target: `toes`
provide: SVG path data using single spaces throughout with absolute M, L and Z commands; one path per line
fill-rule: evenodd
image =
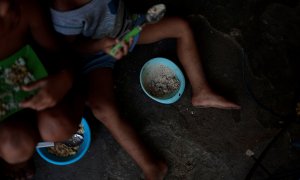
M 202 96 L 194 97 L 192 99 L 192 105 L 198 108 L 211 108 L 228 109 L 240 109 L 242 108 L 238 105 L 226 99 L 221 96 L 214 94 L 207 94 Z
M 30 180 L 33 179 L 34 175 L 34 173 L 32 172 L 26 172 L 25 176 L 26 178 L 26 180 Z

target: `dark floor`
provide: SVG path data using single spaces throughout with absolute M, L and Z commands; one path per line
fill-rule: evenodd
M 299 91 L 300 6 L 298 1 L 262 0 L 230 0 L 226 1 L 216 0 L 207 1 L 187 0 L 183 2 L 177 1 L 164 1 L 168 6 L 169 15 L 178 15 L 186 17 L 192 25 L 200 51 L 208 81 L 216 91 L 241 105 L 242 110 L 199 109 L 191 106 L 191 88 L 188 83 L 182 98 L 173 105 L 162 105 L 151 100 L 143 92 L 139 83 L 139 72 L 143 64 L 151 58 L 161 56 L 169 58 L 179 65 L 176 55 L 174 40 L 165 40 L 151 45 L 139 46 L 135 48 L 134 52 L 118 63 L 115 69 L 117 97 L 124 116 L 129 119 L 144 140 L 153 151 L 165 158 L 170 166 L 166 180 L 216 180 L 220 179 L 239 180 L 252 177 L 252 179 L 300 179 L 300 151 L 291 145 L 290 141 L 300 134 L 300 123 L 295 123 L 294 113 Z M 104 126 L 92 119 L 88 119 L 93 128 L 93 140 L 89 150 L 82 160 L 72 165 L 62 167 L 49 164 L 36 155 L 37 171 L 36 180 L 97 180 L 101 179 L 118 180 L 133 180 L 141 178 L 141 172 L 137 166 L 111 136 Z M 261 164 L 269 171 L 269 175 L 259 167 L 253 173 L 249 173 L 255 162 L 252 158 L 245 155 L 247 149 L 253 150 L 257 159 L 274 137 L 282 130 L 277 139 L 265 154 Z

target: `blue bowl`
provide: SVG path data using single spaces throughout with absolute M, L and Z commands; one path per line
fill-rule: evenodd
M 82 124 L 84 131 L 84 140 L 82 144 L 80 146 L 76 154 L 71 156 L 65 157 L 59 157 L 55 155 L 48 152 L 48 148 L 36 148 L 37 151 L 40 156 L 45 160 L 50 163 L 57 165 L 68 165 L 76 162 L 82 158 L 87 151 L 90 145 L 91 139 L 91 132 L 89 126 L 87 122 L 83 117 L 81 123 Z
M 145 63 L 140 72 L 140 83 L 143 90 L 150 98 L 160 103 L 166 104 L 170 104 L 176 102 L 182 95 L 184 91 L 185 87 L 185 80 L 184 76 L 182 72 L 176 64 L 169 60 L 165 58 L 159 57 L 152 59 Z M 156 97 L 150 94 L 145 86 L 145 82 L 147 81 L 147 78 L 151 77 L 151 72 L 153 76 L 154 72 L 155 74 L 155 69 L 157 69 L 162 65 L 170 69 L 175 75 L 180 82 L 180 86 L 177 90 L 177 91 L 163 97 Z

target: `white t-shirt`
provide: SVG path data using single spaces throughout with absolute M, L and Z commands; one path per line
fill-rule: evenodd
M 64 35 L 82 35 L 94 39 L 100 39 L 104 37 L 109 37 L 114 38 L 118 37 L 127 26 L 126 15 L 124 4 L 121 0 L 91 0 L 90 2 L 77 9 L 72 10 L 68 11 L 59 11 L 52 9 L 51 10 L 52 19 L 55 30 L 60 33 Z

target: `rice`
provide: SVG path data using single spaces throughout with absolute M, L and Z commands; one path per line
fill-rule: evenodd
M 55 155 L 59 157 L 66 157 L 71 156 L 76 154 L 79 148 L 79 146 L 73 147 L 69 147 L 63 143 L 55 143 L 55 146 L 48 148 L 48 152 Z
M 7 67 L 0 66 L 0 86 L 1 84 L 0 91 L 0 119 L 4 117 L 11 112 L 19 108 L 18 103 L 19 105 L 17 93 L 20 91 L 20 87 L 23 85 L 28 84 L 34 81 L 35 81 L 35 79 L 32 73 L 28 69 L 26 60 L 22 57 L 19 57 L 11 66 Z
M 77 153 L 80 146 L 70 147 L 63 143 L 63 142 L 61 143 L 54 143 L 56 144 L 52 147 L 49 147 L 48 150 L 48 152 L 55 155 L 59 157 L 68 157 L 76 154 Z M 81 125 L 80 123 L 79 128 L 77 132 L 79 134 L 83 134 L 84 132 L 84 130 L 82 124 Z M 72 138 L 68 139 L 71 140 L 72 140 Z
M 180 86 L 180 82 L 173 71 L 169 68 L 163 65 L 160 65 L 150 72 L 149 73 L 149 78 L 148 76 L 145 84 L 147 85 L 145 86 L 150 95 L 160 98 L 163 98 L 169 96 L 178 90 Z

